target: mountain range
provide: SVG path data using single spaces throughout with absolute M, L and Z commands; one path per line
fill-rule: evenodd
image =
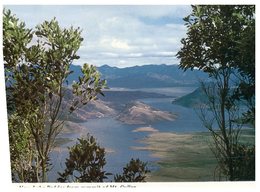
M 153 88 L 166 87 L 183 86 L 181 87 L 188 86 L 197 86 L 199 80 L 204 80 L 208 78 L 207 74 L 204 73 L 198 70 L 188 70 L 184 72 L 183 70 L 179 69 L 178 65 L 164 65 L 166 64 L 156 65 L 147 65 L 130 67 L 122 68 L 112 67 L 108 65 L 104 65 L 100 67 L 97 67 L 99 72 L 102 74 L 102 78 L 107 80 L 108 86 L 109 87 L 137 88 Z M 73 80 L 77 81 L 78 78 L 81 74 L 81 67 L 76 65 L 71 65 L 71 69 L 73 72 L 68 79 L 68 83 L 71 84 Z

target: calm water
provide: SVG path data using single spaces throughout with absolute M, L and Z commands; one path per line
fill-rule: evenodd
M 168 89 L 150 89 L 145 91 L 153 92 L 152 91 L 159 93 L 166 94 L 174 98 L 152 99 L 142 99 L 141 101 L 155 108 L 165 111 L 169 111 L 177 115 L 177 119 L 174 121 L 162 121 L 147 125 L 126 125 L 114 119 L 113 117 L 97 119 L 92 119 L 82 124 L 84 127 L 80 133 L 76 134 L 67 134 L 66 137 L 76 140 L 76 138 L 83 136 L 89 133 L 95 137 L 100 145 L 105 148 L 107 152 L 106 157 L 107 163 L 105 170 L 112 173 L 122 173 L 122 167 L 133 158 L 138 158 L 143 161 L 147 161 L 150 170 L 156 170 L 157 168 L 154 163 L 156 159 L 152 157 L 150 152 L 148 151 L 133 150 L 132 147 L 144 145 L 138 141 L 149 135 L 149 132 L 132 132 L 134 129 L 145 126 L 150 126 L 162 132 L 176 132 L 180 133 L 187 132 L 205 131 L 205 130 L 193 109 L 191 109 L 172 104 L 172 100 L 177 97 L 184 95 L 193 91 L 196 88 L 176 88 L 174 93 L 174 88 Z M 49 176 L 50 181 L 56 181 L 58 171 L 64 170 L 64 161 L 68 154 L 66 147 L 75 144 L 75 142 L 70 142 L 69 144 L 63 145 L 60 152 L 54 152 L 50 155 L 53 160 L 54 164 Z

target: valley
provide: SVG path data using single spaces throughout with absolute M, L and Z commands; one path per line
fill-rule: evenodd
M 57 171 L 64 169 L 64 161 L 61 159 L 65 159 L 68 154 L 67 148 L 75 144 L 76 138 L 84 137 L 89 133 L 95 137 L 100 145 L 106 149 L 106 157 L 107 161 L 106 170 L 115 173 L 119 173 L 124 165 L 132 158 L 139 158 L 143 161 L 148 162 L 149 169 L 154 173 L 160 170 L 160 166 L 157 162 L 161 157 L 154 156 L 150 148 L 144 148 L 149 143 L 143 143 L 142 140 L 152 134 L 173 133 L 177 132 L 182 133 L 187 133 L 191 131 L 197 132 L 204 130 L 194 111 L 191 109 L 172 104 L 172 100 L 188 93 L 195 89 L 194 87 L 187 88 L 175 87 L 158 91 L 156 88 L 154 90 L 148 89 L 155 92 L 146 92 L 138 90 L 126 91 L 110 90 L 105 92 L 105 97 L 99 97 L 99 99 L 82 108 L 74 114 L 66 123 L 62 132 L 59 136 L 59 143 L 51 155 L 51 159 L 58 160 L 59 163 L 54 165 L 50 175 L 50 180 L 55 180 L 57 176 Z M 185 118 L 189 115 L 189 119 Z M 173 94 L 175 89 L 176 94 Z
M 164 84 L 160 87 L 147 86 L 142 88 L 138 85 L 132 88 L 126 84 L 126 87 L 114 87 L 104 90 L 104 96 L 99 96 L 98 99 L 89 103 L 73 113 L 66 122 L 62 131 L 57 140 L 56 146 L 51 155 L 52 162 L 60 162 L 53 166 L 49 176 L 51 182 L 57 178 L 57 172 L 64 169 L 64 161 L 68 154 L 67 148 L 75 144 L 77 138 L 85 137 L 88 133 L 94 136 L 99 144 L 106 149 L 106 163 L 105 170 L 112 173 L 118 173 L 122 172 L 122 167 L 132 158 L 138 158 L 148 163 L 148 167 L 151 171 L 148 176 L 147 181 L 215 181 L 214 173 L 217 163 L 213 153 L 210 149 L 210 136 L 200 120 L 194 108 L 202 103 L 204 98 L 197 86 L 178 86 L 168 87 Z M 250 131 L 245 134 L 246 142 L 254 143 L 254 133 Z M 105 66 L 108 71 L 112 67 Z M 113 179 L 108 177 L 108 181 Z M 67 99 L 70 99 L 69 93 Z

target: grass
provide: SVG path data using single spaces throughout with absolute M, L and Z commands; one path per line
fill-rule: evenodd
M 154 133 L 141 142 L 148 144 L 144 147 L 136 147 L 136 149 L 143 150 L 148 150 L 152 152 L 152 156 L 161 158 L 156 163 L 157 166 L 159 166 L 159 170 L 152 172 L 148 175 L 147 181 L 154 182 L 161 181 L 159 182 L 168 181 L 172 182 L 177 181 L 215 181 L 214 173 L 217 165 L 216 159 L 210 148 L 209 144 L 211 143 L 212 139 L 208 132 L 203 132 L 199 133 L 180 134 L 170 133 Z M 247 144 L 254 144 L 255 138 L 254 130 L 250 129 L 242 130 L 240 139 L 242 143 Z

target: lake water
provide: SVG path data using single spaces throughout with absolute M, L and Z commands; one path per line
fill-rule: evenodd
M 171 104 L 174 98 L 187 94 L 193 91 L 196 88 L 176 88 L 174 93 L 174 88 L 168 89 L 154 89 L 144 90 L 151 92 L 153 91 L 157 93 L 166 94 L 173 97 L 160 99 L 160 98 L 141 99 L 141 101 L 155 108 L 165 111 L 169 111 L 177 115 L 177 119 L 174 121 L 162 121 L 147 125 L 127 125 L 120 122 L 111 117 L 97 119 L 93 119 L 81 124 L 85 128 L 79 133 L 67 134 L 66 137 L 76 140 L 76 138 L 80 137 L 89 133 L 95 137 L 100 145 L 105 148 L 107 152 L 106 155 L 107 164 L 104 169 L 108 172 L 115 173 L 121 173 L 124 166 L 129 162 L 131 158 L 138 158 L 143 161 L 148 162 L 148 166 L 151 171 L 158 169 L 154 163 L 157 159 L 151 156 L 150 151 L 141 150 L 143 151 L 131 149 L 135 146 L 142 146 L 143 144 L 139 142 L 141 140 L 151 133 L 147 132 L 133 132 L 134 129 L 145 126 L 150 126 L 162 132 L 173 132 L 180 133 L 189 132 L 206 131 L 194 110 L 177 105 Z M 61 171 L 65 169 L 64 161 L 68 156 L 68 151 L 63 149 L 76 143 L 74 141 L 62 146 L 62 150 L 60 152 L 56 151 L 52 152 L 51 157 L 54 163 L 54 165 L 49 175 L 49 180 L 55 182 L 58 176 L 56 171 Z

